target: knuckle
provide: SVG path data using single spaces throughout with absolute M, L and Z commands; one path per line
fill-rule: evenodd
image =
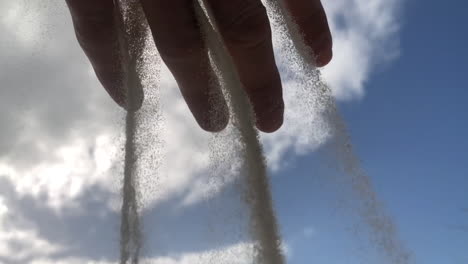
M 101 0 L 97 1 L 85 0 L 65 0 L 72 14 L 73 18 L 78 20 L 83 23 L 104 23 L 113 19 L 113 4 L 112 0 Z
M 221 26 L 221 30 L 224 37 L 228 44 L 228 45 L 232 45 L 248 47 L 253 47 L 263 43 L 271 39 L 271 30 L 267 14 L 264 6 L 259 1 L 259 4 L 251 4 L 244 8 L 230 21 Z
M 161 55 L 164 60 L 170 63 L 184 62 L 186 63 L 199 56 L 202 51 L 204 50 L 204 46 L 201 40 L 196 37 L 180 37 L 182 38 L 172 39 L 172 41 L 159 41 L 155 37 L 156 44 Z

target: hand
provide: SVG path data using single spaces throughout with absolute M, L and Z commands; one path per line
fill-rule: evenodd
M 228 50 L 233 58 L 241 80 L 253 106 L 257 121 L 257 127 L 264 132 L 274 132 L 282 125 L 284 108 L 280 75 L 275 64 L 271 38 L 271 30 L 266 11 L 260 0 L 208 0 Z M 220 131 L 227 125 L 228 119 L 227 111 L 216 118 L 212 114 L 215 110 L 209 94 L 221 94 L 210 83 L 210 67 L 204 43 L 198 26 L 193 8 L 193 0 L 140 0 L 151 29 L 157 47 L 162 58 L 174 76 L 190 109 L 200 126 L 207 131 Z M 122 107 L 126 106 L 124 93 L 118 81 L 121 75 L 118 65 L 116 28 L 114 24 L 114 11 L 113 0 L 67 0 L 71 13 L 78 41 L 90 60 L 98 78 L 111 97 Z M 320 0 L 284 0 L 286 6 L 298 25 L 307 45 L 311 47 L 316 57 L 316 66 L 324 66 L 332 59 L 332 40 L 326 16 Z M 226 106 L 223 98 L 221 104 Z

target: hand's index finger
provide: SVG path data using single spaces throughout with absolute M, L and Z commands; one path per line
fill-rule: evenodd
M 176 79 L 182 94 L 186 102 L 198 123 L 204 129 L 210 131 L 219 131 L 224 128 L 229 120 L 227 106 L 221 92 L 220 88 L 212 83 L 213 75 L 208 55 L 200 29 L 196 19 L 194 8 L 192 0 L 142 0 L 142 5 L 150 26 L 156 46 L 162 58 Z
M 126 107 L 125 91 L 121 83 L 121 69 L 118 44 L 117 33 L 115 22 L 115 12 L 113 0 L 66 0 L 68 6 L 72 17 L 73 23 L 78 41 L 92 64 L 98 78 L 113 100 L 123 107 Z
M 270 25 L 266 11 L 260 0 L 231 0 L 227 1 L 209 0 L 214 16 L 218 24 L 220 32 L 228 50 L 233 59 L 241 81 L 252 104 L 256 119 L 257 127 L 264 132 L 272 132 L 277 130 L 283 123 L 283 119 L 284 105 L 282 95 L 281 79 L 274 58 L 274 54 L 272 45 Z
M 321 2 L 320 0 L 286 0 L 285 5 L 299 28 L 304 37 L 305 44 L 309 46 L 313 51 L 316 58 L 316 64 L 320 67 L 324 66 L 330 62 L 332 58 L 332 38 L 328 23 L 327 17 Z

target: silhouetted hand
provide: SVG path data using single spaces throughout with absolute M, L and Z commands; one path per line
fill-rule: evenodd
M 257 127 L 264 132 L 273 132 L 282 125 L 284 108 L 280 76 L 274 60 L 270 26 L 266 11 L 260 0 L 208 0 L 226 45 L 236 65 L 239 75 L 251 102 L 257 119 Z M 140 0 L 154 37 L 155 43 L 162 58 L 174 76 L 189 107 L 200 126 L 207 131 L 218 131 L 223 129 L 228 122 L 227 113 L 213 122 L 213 105 L 209 95 L 219 91 L 210 91 L 216 86 L 210 85 L 211 80 L 209 62 L 203 40 L 196 19 L 192 0 Z M 122 107 L 126 106 L 124 92 L 117 80 L 120 80 L 120 71 L 116 60 L 117 44 L 113 0 L 66 0 L 71 12 L 78 41 L 90 60 L 98 78 L 111 97 Z M 326 16 L 320 0 L 284 0 L 286 6 L 298 25 L 307 45 L 311 47 L 316 55 L 317 66 L 325 66 L 332 59 L 332 40 Z

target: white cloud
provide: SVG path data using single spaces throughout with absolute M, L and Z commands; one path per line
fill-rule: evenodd
M 114 163 L 118 157 L 115 142 L 110 139 L 107 135 L 96 135 L 95 142 L 91 142 L 81 138 L 77 138 L 64 146 L 57 146 L 48 152 L 48 158 L 42 161 L 27 167 L 26 169 L 6 163 L 0 163 L 0 177 L 4 177 L 15 183 L 15 191 L 21 194 L 27 194 L 37 197 L 45 195 L 50 206 L 58 208 L 71 202 L 88 186 L 93 184 L 100 183 L 104 185 L 108 185 L 108 173 Z
M 251 244 L 244 243 L 240 243 L 229 247 L 218 250 L 214 250 L 205 252 L 197 253 L 182 254 L 179 256 L 172 256 L 164 257 L 148 260 L 148 263 L 161 264 L 193 264 L 202 263 L 227 263 L 238 264 L 251 263 L 253 254 L 253 248 Z
M 280 246 L 282 252 L 287 259 L 289 259 L 293 258 L 293 249 L 291 245 L 285 241 L 283 240 Z
M 32 45 L 37 38 L 40 32 L 40 27 L 42 18 L 41 13 L 37 12 L 32 12 L 24 2 L 20 1 L 1 1 L 4 3 L 0 3 L 0 7 L 2 10 L 6 10 L 5 14 L 1 18 L 3 24 L 8 31 L 15 37 L 19 44 L 26 46 Z
M 5 205 L 3 197 L 0 197 L 0 218 L 1 220 L 3 215 L 4 216 L 7 212 L 8 214 L 8 207 Z
M 34 231 L 20 231 L 16 230 L 7 232 L 3 231 L 0 231 L 0 241 L 3 241 L 0 244 L 0 256 L 9 256 L 13 260 L 19 260 L 33 256 L 46 256 L 54 253 L 60 250 L 60 246 L 51 244 L 51 243 L 37 236 Z
M 140 263 L 165 264 L 191 264 L 214 263 L 222 263 L 239 264 L 252 263 L 253 247 L 249 244 L 241 243 L 226 248 L 198 253 L 189 253 L 173 256 L 169 256 L 154 258 L 144 258 L 140 259 Z M 39 260 L 34 260 L 29 264 L 76 264 L 80 263 L 95 264 L 107 264 L 114 263 L 116 262 L 102 261 L 90 261 L 85 259 L 75 258 L 69 258 L 59 261 L 53 260 L 49 260 L 46 258 Z
M 336 98 L 341 99 L 348 99 L 359 98 L 364 95 L 364 85 L 376 67 L 380 64 L 395 58 L 399 53 L 398 39 L 399 19 L 398 13 L 401 1 L 397 0 L 336 0 L 332 1 L 322 1 L 329 17 L 329 21 L 334 41 L 334 57 L 331 63 L 323 71 L 323 75 L 326 81 L 330 84 Z

